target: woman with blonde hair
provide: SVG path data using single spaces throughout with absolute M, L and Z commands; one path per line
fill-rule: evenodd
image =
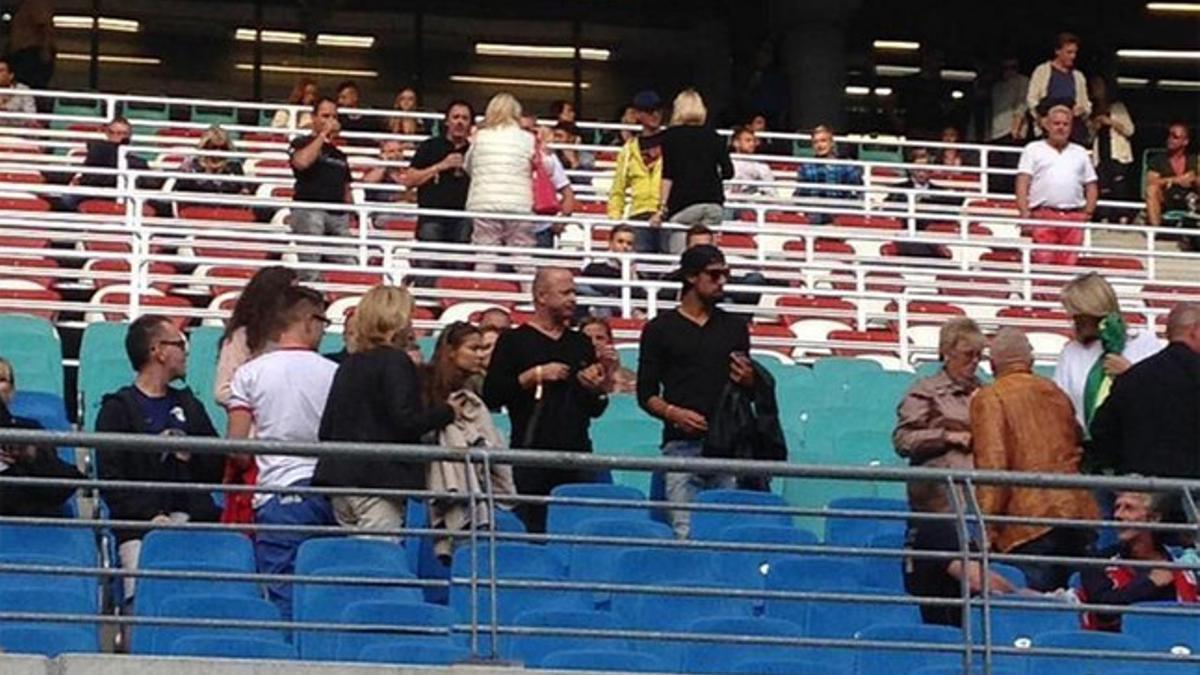
M 1084 430 L 1088 429 L 1095 411 L 1105 399 L 1114 380 L 1135 364 L 1158 352 L 1162 346 L 1152 329 L 1131 329 L 1126 326 L 1115 291 L 1102 276 L 1093 272 L 1074 277 L 1061 291 L 1061 301 L 1073 324 L 1073 339 L 1064 346 L 1056 364 L 1054 380 L 1073 402 L 1077 419 Z
M 312 124 L 312 107 L 321 95 L 316 82 L 313 78 L 305 76 L 298 79 L 288 97 L 287 103 L 292 106 L 304 106 L 305 110 L 296 112 L 297 128 L 309 128 Z M 288 126 L 289 118 L 289 110 L 285 108 L 277 111 L 273 117 L 270 126 L 278 128 Z
M 459 403 L 442 400 L 426 406 L 422 400 L 417 368 L 405 351 L 412 330 L 411 319 L 415 303 L 406 289 L 380 284 L 366 293 L 353 313 L 353 335 L 347 345 L 349 352 L 336 371 L 321 422 L 319 436 L 322 441 L 420 444 L 422 435 L 450 424 L 459 414 Z M 313 479 L 314 485 L 376 489 L 415 490 L 425 487 L 425 468 L 420 464 L 402 461 L 323 456 L 318 462 Z M 344 527 L 362 531 L 386 531 L 385 538 L 398 539 L 396 530 L 404 526 L 405 498 L 364 495 L 339 495 L 330 499 L 336 520 Z
M 725 141 L 713 130 L 706 127 L 707 109 L 700 94 L 689 88 L 679 93 L 674 101 L 670 127 L 663 133 L 661 145 L 663 162 L 660 204 L 657 212 L 651 219 L 651 227 L 659 227 L 664 219 L 679 226 L 704 225 L 711 228 L 718 226 L 723 218 L 724 189 L 722 181 L 733 177 L 734 170 Z M 671 232 L 665 239 L 666 247 L 665 253 L 677 253 L 683 250 L 687 238 L 683 229 Z
M 959 469 L 972 469 L 969 409 L 971 397 L 980 387 L 977 371 L 987 342 L 977 324 L 968 317 L 952 318 L 942 326 L 939 337 L 939 357 L 943 368 L 935 374 L 917 381 L 903 398 L 897 410 L 897 423 L 892 435 L 895 452 L 914 466 Z M 943 484 L 929 481 L 910 481 L 907 488 L 910 507 L 915 511 L 943 511 L 949 507 Z
M 181 167 L 182 172 L 202 175 L 207 177 L 179 179 L 173 188 L 178 191 L 224 193 L 228 194 L 249 193 L 251 184 L 234 181 L 220 180 L 206 176 L 244 176 L 241 161 L 224 156 L 204 154 L 188 158 Z M 198 149 L 202 151 L 223 152 L 232 152 L 236 149 L 228 132 L 218 125 L 212 125 L 204 132 L 199 140 Z
M 416 117 L 404 116 L 396 116 L 388 119 L 387 127 L 389 132 L 395 134 L 414 135 L 426 133 L 424 121 Z M 393 103 L 393 110 L 405 113 L 412 113 L 417 111 L 419 100 L 415 89 L 411 87 L 404 87 L 397 94 Z
M 497 213 L 495 217 L 475 218 L 471 243 L 480 246 L 499 246 L 531 248 L 536 245 L 536 224 L 531 220 L 514 220 L 505 218 L 504 214 L 531 214 L 533 207 L 532 169 L 535 152 L 535 136 L 520 127 L 521 105 L 511 94 L 501 92 L 492 97 L 487 106 L 482 124 L 476 133 L 464 158 L 464 169 L 471 177 L 465 210 Z M 478 263 L 475 270 L 495 272 L 495 263 Z

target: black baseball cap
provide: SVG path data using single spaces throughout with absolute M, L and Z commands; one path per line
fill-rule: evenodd
M 713 263 L 726 263 L 725 257 L 718 247 L 707 244 L 702 244 L 690 248 L 684 251 L 681 256 L 679 268 L 667 275 L 666 279 L 674 281 L 685 281 L 687 277 L 697 275 Z

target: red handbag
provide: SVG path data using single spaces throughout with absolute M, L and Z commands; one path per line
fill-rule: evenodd
M 532 167 L 533 212 L 538 215 L 556 215 L 560 210 L 557 192 L 542 160 L 542 154 L 539 149 L 533 154 Z

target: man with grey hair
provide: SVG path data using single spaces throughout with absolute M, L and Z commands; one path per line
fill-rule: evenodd
M 573 271 L 564 268 L 544 267 L 537 272 L 533 285 L 534 315 L 522 326 L 503 332 L 496 343 L 483 387 L 483 398 L 491 408 L 507 407 L 511 421 L 511 448 L 591 452 L 592 446 L 589 434 L 590 420 L 601 415 L 607 406 L 607 393 L 610 374 L 597 358 L 591 340 L 569 326 L 577 308 Z M 591 473 L 562 469 L 518 467 L 514 472 L 518 493 L 524 495 L 548 495 L 554 487 L 565 483 L 590 482 L 595 477 Z M 545 532 L 545 504 L 522 504 L 517 509 L 529 532 Z
M 1019 159 L 1015 193 L 1020 218 L 1082 222 L 1090 220 L 1095 211 L 1098 197 L 1098 179 L 1089 154 L 1083 147 L 1070 142 L 1072 110 L 1063 104 L 1051 107 L 1041 121 L 1047 138 L 1026 144 Z M 1032 228 L 1032 237 L 1035 243 L 1064 246 L 1079 246 L 1083 240 L 1083 230 L 1078 228 L 1037 225 Z M 1033 263 L 1073 265 L 1079 255 L 1073 250 L 1034 250 L 1032 256 Z
M 1158 353 L 1137 364 L 1116 380 L 1109 396 L 1096 413 L 1091 426 L 1092 439 L 1088 452 L 1088 461 L 1098 468 L 1152 476 L 1191 478 L 1200 477 L 1200 303 L 1180 303 L 1170 311 L 1167 321 L 1167 334 L 1170 344 Z
M 1069 398 L 1051 381 L 1032 373 L 1033 350 L 1024 332 L 1014 328 L 1002 328 L 992 340 L 990 357 L 996 382 L 980 389 L 970 403 L 972 447 L 976 469 L 1071 474 L 1078 473 L 1082 455 L 1080 430 Z M 977 491 L 980 509 L 987 515 L 1042 519 L 1053 518 L 1094 519 L 1099 515 L 1095 501 L 1087 491 L 1037 488 L 1005 485 L 981 485 Z M 1000 553 L 1028 555 L 1083 556 L 1094 535 L 1085 529 L 1018 523 L 987 526 L 990 546 Z M 1031 589 L 1047 591 L 1065 587 L 1072 570 L 1069 566 L 1036 562 L 1015 563 L 1025 572 Z

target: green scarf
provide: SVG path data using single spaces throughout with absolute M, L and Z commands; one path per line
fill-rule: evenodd
M 1085 420 L 1089 429 L 1095 412 L 1110 394 L 1113 378 L 1104 371 L 1104 361 L 1106 356 L 1112 354 L 1120 355 L 1124 351 L 1127 335 L 1126 325 L 1120 313 L 1110 313 L 1100 321 L 1099 330 L 1103 352 L 1089 372 L 1086 380 L 1084 392 L 1084 406 Z

